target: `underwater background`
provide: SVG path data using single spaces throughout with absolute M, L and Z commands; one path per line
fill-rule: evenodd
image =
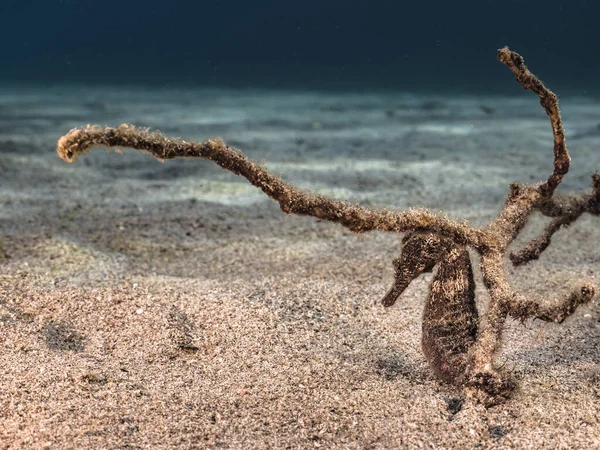
M 592 174 L 600 169 L 599 2 L 582 0 L 376 1 L 230 1 L 0 0 L 0 449 L 175 448 L 292 449 L 600 448 L 600 308 L 597 300 L 581 307 L 564 325 L 508 320 L 497 362 L 518 379 L 520 388 L 511 401 L 490 409 L 463 400 L 458 391 L 434 378 L 421 349 L 422 314 L 433 272 L 416 279 L 391 309 L 379 303 L 392 284 L 401 238 L 396 234 L 376 232 L 357 235 L 334 223 L 282 213 L 278 205 L 245 180 L 207 160 L 174 159 L 162 163 L 142 153 L 96 150 L 70 165 L 56 156 L 56 141 L 75 126 L 133 124 L 191 141 L 218 137 L 294 185 L 339 200 L 400 210 L 420 206 L 480 226 L 495 218 L 513 182 L 530 183 L 545 180 L 553 167 L 553 131 L 537 96 L 519 86 L 511 72 L 495 58 L 497 49 L 506 45 L 523 56 L 528 67 L 559 96 L 572 162 L 558 193 L 589 191 Z M 557 232 L 539 260 L 509 271 L 511 285 L 528 296 L 547 299 L 566 291 L 577 278 L 600 284 L 599 218 L 586 216 Z M 544 229 L 549 219 L 535 215 L 514 244 L 518 249 Z M 478 308 L 485 312 L 487 293 L 476 270 Z
M 0 38 L 2 53 L 0 80 L 54 83 L 136 83 L 183 84 L 197 86 L 245 86 L 335 89 L 373 89 L 501 92 L 507 90 L 496 82 L 507 78 L 495 61 L 495 50 L 506 45 L 521 53 L 555 89 L 596 93 L 600 76 L 598 59 L 600 3 L 590 0 L 541 0 L 387 1 L 325 0 L 321 1 L 207 1 L 29 0 L 1 0 L 0 5 Z

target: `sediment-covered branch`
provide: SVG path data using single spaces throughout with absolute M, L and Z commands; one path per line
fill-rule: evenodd
M 58 141 L 57 151 L 60 157 L 69 162 L 74 162 L 78 157 L 87 153 L 94 147 L 116 148 L 132 148 L 151 155 L 160 160 L 164 160 L 182 157 L 207 159 L 213 161 L 221 167 L 245 178 L 253 185 L 262 190 L 265 194 L 279 203 L 283 212 L 290 214 L 306 215 L 338 223 L 355 232 L 365 232 L 375 230 L 402 233 L 407 232 L 434 233 L 452 240 L 461 245 L 480 246 L 484 238 L 481 231 L 469 227 L 466 222 L 454 221 L 443 215 L 421 208 L 398 211 L 370 208 L 330 199 L 324 196 L 314 194 L 287 183 L 271 173 L 264 167 L 252 161 L 239 151 L 228 146 L 220 139 L 208 140 L 198 143 L 167 137 L 157 132 L 151 132 L 145 129 L 125 124 L 115 128 L 95 126 L 88 126 L 72 130 Z
M 573 313 L 577 307 L 590 301 L 596 292 L 592 283 L 582 282 L 566 297 L 553 303 L 527 298 L 512 288 L 507 281 L 505 265 L 507 249 L 526 225 L 532 212 L 537 211 L 554 219 L 541 235 L 511 257 L 514 264 L 519 265 L 538 257 L 550 243 L 552 235 L 559 229 L 574 222 L 584 213 L 600 215 L 600 174 L 593 175 L 593 192 L 566 196 L 554 195 L 556 189 L 569 170 L 570 160 L 557 98 L 526 66 L 521 56 L 505 47 L 498 51 L 498 59 L 512 70 L 521 86 L 536 93 L 552 125 L 554 144 L 554 170 L 545 182 L 536 184 L 512 184 L 506 201 L 496 218 L 486 226 L 478 228 L 422 208 L 397 211 L 381 208 L 370 208 L 335 200 L 300 189 L 280 179 L 219 139 L 209 140 L 198 143 L 167 137 L 159 133 L 128 125 L 116 127 L 88 126 L 72 130 L 58 141 L 57 153 L 66 161 L 72 162 L 95 147 L 134 148 L 161 160 L 183 157 L 209 159 L 225 169 L 243 177 L 277 202 L 285 213 L 311 216 L 340 224 L 355 232 L 380 231 L 405 233 L 400 256 L 394 260 L 395 281 L 382 302 L 386 306 L 392 306 L 409 284 L 422 273 L 438 268 L 431 285 L 423 320 L 423 349 L 434 372 L 441 379 L 462 386 L 473 397 L 489 405 L 508 396 L 514 387 L 512 379 L 494 368 L 493 357 L 499 346 L 505 320 L 509 315 L 522 320 L 530 318 L 561 322 Z M 469 247 L 481 256 L 480 268 L 484 284 L 491 296 L 484 327 L 479 330 L 479 317 L 475 302 L 475 287 Z
M 529 242 L 521 250 L 510 253 L 510 259 L 515 266 L 522 265 L 539 258 L 542 252 L 550 245 L 552 237 L 555 233 L 563 227 L 568 226 L 575 222 L 582 214 L 587 213 L 594 215 L 600 215 L 600 177 L 597 173 L 592 176 L 593 182 L 593 190 L 588 193 L 572 194 L 553 198 L 549 201 L 542 204 L 540 211 L 544 215 L 555 218 L 547 226 L 540 235 Z
M 540 97 L 540 103 L 546 112 L 550 119 L 552 127 L 554 139 L 554 170 L 545 183 L 540 186 L 540 191 L 544 197 L 551 197 L 555 190 L 569 170 L 570 164 L 570 157 L 566 145 L 565 133 L 559 108 L 557 96 L 544 85 L 527 67 L 522 56 L 506 47 L 498 50 L 498 60 L 506 65 L 515 75 L 517 81 L 524 89 L 531 90 Z

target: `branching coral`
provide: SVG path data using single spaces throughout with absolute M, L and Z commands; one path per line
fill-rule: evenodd
M 526 224 L 532 212 L 537 211 L 554 220 L 540 236 L 510 257 L 516 266 L 538 257 L 548 247 L 552 235 L 562 226 L 571 224 L 585 212 L 598 215 L 600 211 L 600 175 L 594 174 L 592 192 L 559 196 L 553 194 L 569 170 L 570 160 L 556 95 L 528 70 L 521 56 L 507 48 L 498 50 L 498 59 L 513 71 L 518 83 L 537 94 L 551 122 L 554 139 L 554 170 L 545 182 L 534 184 L 512 184 L 504 206 L 494 221 L 479 228 L 424 209 L 401 211 L 369 208 L 337 201 L 302 190 L 286 183 L 219 139 L 198 143 L 165 137 L 159 133 L 124 125 L 114 128 L 89 126 L 72 130 L 59 140 L 57 151 L 60 156 L 70 163 L 96 146 L 132 148 L 145 152 L 161 160 L 183 157 L 197 157 L 212 160 L 223 168 L 242 176 L 277 202 L 285 213 L 311 216 L 338 223 L 357 233 L 375 230 L 404 233 L 400 257 L 394 260 L 395 282 L 383 300 L 384 306 L 392 306 L 398 297 L 415 278 L 438 267 L 432 282 L 423 318 L 423 349 L 433 371 L 440 379 L 462 387 L 474 398 L 490 405 L 509 396 L 515 385 L 513 379 L 493 367 L 493 356 L 498 347 L 505 321 L 508 315 L 519 319 L 536 318 L 546 321 L 562 322 L 582 304 L 589 302 L 595 294 L 594 285 L 584 282 L 578 284 L 568 296 L 551 301 L 526 298 L 507 283 L 505 263 L 507 249 Z M 469 247 L 480 255 L 480 271 L 491 300 L 484 320 L 480 323 L 475 301 L 475 285 Z

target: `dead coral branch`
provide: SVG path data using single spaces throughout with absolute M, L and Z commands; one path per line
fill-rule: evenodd
M 541 214 L 555 218 L 551 222 L 538 237 L 529 242 L 524 248 L 516 252 L 512 252 L 510 255 L 511 262 L 516 266 L 524 264 L 532 260 L 538 259 L 542 252 L 550 245 L 552 236 L 563 227 L 570 225 L 578 219 L 582 214 L 587 213 L 594 215 L 600 215 L 600 175 L 596 173 L 592 175 L 593 192 L 585 193 L 573 194 L 562 196 L 544 204 L 540 209 Z
M 556 94 L 546 88 L 544 84 L 533 74 L 529 70 L 525 64 L 522 56 L 505 47 L 498 50 L 498 60 L 504 64 L 515 74 L 517 82 L 525 89 L 531 90 L 540 98 L 540 102 L 550 119 L 552 127 L 554 139 L 554 170 L 545 183 L 540 186 L 541 193 L 546 197 L 551 197 L 555 190 L 569 170 L 570 164 L 570 159 L 566 145 L 565 134 Z
M 403 211 L 393 211 L 385 209 L 371 209 L 334 200 L 305 191 L 283 181 L 263 167 L 252 161 L 240 152 L 228 146 L 221 139 L 209 140 L 199 143 L 166 137 L 159 133 L 125 124 L 116 128 L 93 126 L 73 129 L 59 140 L 57 150 L 59 156 L 68 162 L 73 162 L 81 155 L 85 154 L 95 147 L 116 147 L 136 149 L 162 160 L 184 157 L 209 159 L 225 169 L 244 177 L 253 185 L 259 188 L 267 195 L 279 203 L 283 212 L 290 214 L 307 215 L 341 224 L 351 230 L 358 233 L 375 230 L 401 233 L 410 231 L 430 232 L 444 236 L 460 244 L 479 248 L 484 238 L 479 230 L 470 228 L 463 222 L 454 221 L 442 215 L 420 208 Z
M 555 219 L 541 236 L 511 256 L 515 266 L 534 259 L 549 245 L 551 236 L 561 227 L 572 223 L 585 212 L 598 215 L 600 208 L 600 175 L 593 175 L 593 192 L 563 196 L 553 195 L 569 169 L 570 161 L 557 98 L 526 66 L 521 56 L 505 47 L 498 51 L 498 59 L 513 71 L 519 85 L 536 93 L 551 122 L 554 141 L 554 169 L 545 182 L 536 184 L 512 184 L 506 201 L 495 220 L 481 228 L 469 226 L 466 222 L 456 221 L 422 208 L 399 211 L 370 208 L 334 200 L 302 190 L 285 182 L 219 139 L 196 143 L 168 137 L 129 125 L 122 125 L 116 128 L 93 126 L 73 129 L 59 140 L 57 150 L 60 157 L 71 163 L 96 146 L 134 148 L 162 160 L 183 157 L 210 159 L 223 168 L 243 177 L 277 202 L 285 213 L 311 216 L 338 223 L 355 232 L 380 231 L 405 233 L 399 257 L 394 260 L 395 278 L 393 285 L 382 301 L 385 306 L 392 306 L 413 279 L 439 266 L 431 286 L 423 320 L 423 350 L 435 374 L 441 379 L 461 386 L 476 399 L 492 404 L 508 396 L 514 387 L 513 379 L 494 368 L 493 361 L 507 316 L 523 319 L 530 318 L 561 322 L 575 311 L 578 306 L 591 301 L 596 291 L 591 283 L 580 283 L 567 295 L 553 301 L 526 298 L 507 283 L 505 262 L 507 249 L 527 223 L 531 214 L 536 211 Z M 490 301 L 484 327 L 480 328 L 475 300 L 473 271 L 468 247 L 481 255 L 480 270 Z

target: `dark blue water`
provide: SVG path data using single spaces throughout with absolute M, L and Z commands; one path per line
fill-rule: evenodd
M 496 49 L 506 45 L 524 55 L 529 66 L 553 88 L 584 94 L 598 90 L 600 75 L 600 26 L 600 2 L 589 0 L 556 1 L 552 0 L 424 0 L 420 1 L 292 0 L 132 1 L 120 0 L 0 0 L 0 38 L 2 53 L 0 79 L 11 81 L 106 83 L 145 83 L 174 84 L 369 89 L 379 88 L 404 90 L 514 92 L 515 87 L 509 74 L 495 59 Z

